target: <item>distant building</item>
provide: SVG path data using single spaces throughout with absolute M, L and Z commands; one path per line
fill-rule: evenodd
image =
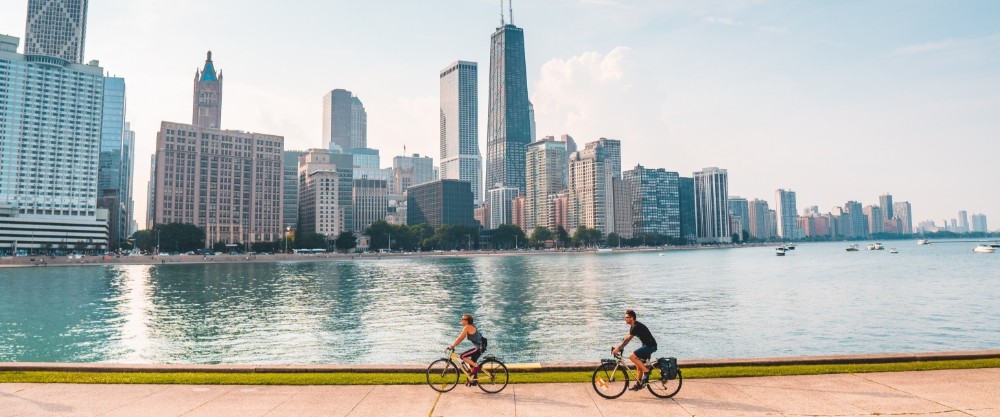
M 353 215 L 354 223 L 353 230 L 360 233 L 365 231 L 371 224 L 377 221 L 385 219 L 388 213 L 388 200 L 389 192 L 387 182 L 383 180 L 365 178 L 361 179 L 355 178 L 353 181 Z
M 484 203 L 474 209 L 474 217 L 479 224 L 482 229 L 488 229 L 490 225 L 491 209 L 489 204 Z
M 128 166 L 125 145 L 126 85 L 124 78 L 104 77 L 103 115 L 100 127 L 101 135 L 98 174 L 98 207 L 109 210 L 109 241 L 112 249 L 117 249 L 125 244 L 128 237 L 129 219 L 129 208 L 128 193 L 131 174 L 126 172 Z
M 387 199 L 388 203 L 386 218 L 385 219 L 387 223 L 395 225 L 407 225 L 406 195 L 402 195 L 390 194 Z
M 967 212 L 963 210 L 958 212 L 958 216 L 957 233 L 965 233 L 970 231 Z
M 426 156 L 422 157 L 418 154 L 412 154 L 412 156 L 397 156 L 393 158 L 393 170 L 410 170 L 393 175 L 398 178 L 402 176 L 401 181 L 397 181 L 398 185 L 394 185 L 394 194 L 403 194 L 409 186 L 421 184 L 436 180 L 434 173 L 433 158 Z
M 331 144 L 336 144 L 340 149 L 367 148 L 367 114 L 361 101 L 348 90 L 340 89 L 335 89 L 326 94 L 323 99 L 323 125 L 322 129 L 323 139 L 329 149 Z
M 749 234 L 760 240 L 765 240 L 772 237 L 769 233 L 769 206 L 767 200 L 753 199 L 748 202 L 748 221 L 747 225 Z
M 298 157 L 305 153 L 301 151 L 285 151 L 283 154 L 283 173 L 282 180 L 283 184 L 282 197 L 283 224 L 282 231 L 297 230 L 298 206 Z
M 299 207 L 298 230 L 300 234 L 318 233 L 324 235 L 329 240 L 335 239 L 342 231 L 353 231 L 354 226 L 353 193 L 354 182 L 353 175 L 353 158 L 351 154 L 330 151 L 325 149 L 311 149 L 299 156 L 298 168 L 299 174 Z
M 731 234 L 740 234 L 741 238 L 745 240 L 748 236 L 743 236 L 744 231 L 749 232 L 748 228 L 750 223 L 749 216 L 749 204 L 746 198 L 744 198 L 737 196 L 730 196 L 728 200 L 728 208 L 731 219 L 736 218 L 736 222 L 731 221 L 731 224 L 736 225 L 736 229 L 731 228 Z
M 842 231 L 841 235 L 849 237 L 860 238 L 868 237 L 869 233 L 868 221 L 863 211 L 862 205 L 855 201 L 848 201 L 843 208 L 842 221 Z
M 889 193 L 885 193 L 879 196 L 879 207 L 881 208 L 882 220 L 890 220 L 895 219 L 893 207 L 893 198 Z
M 605 235 L 613 231 L 614 225 L 613 174 L 607 153 L 599 141 L 586 143 L 585 149 L 574 153 L 570 158 L 569 167 L 569 179 L 570 204 L 568 216 L 573 229 L 579 226 L 600 230 Z
M 571 136 L 567 134 L 562 134 L 559 140 L 566 143 L 567 161 L 571 154 L 578 150 L 577 145 L 575 141 Z
M 613 202 L 613 212 L 611 216 L 613 219 L 613 229 L 610 231 L 617 234 L 622 238 L 629 239 L 635 235 L 635 231 L 633 205 L 634 192 L 632 183 L 619 178 L 612 178 Z
M 631 170 L 623 172 L 623 179 L 631 184 L 631 205 L 634 235 L 641 235 L 645 234 L 675 237 L 681 237 L 681 224 L 679 182 L 679 175 L 675 172 L 670 172 L 663 169 L 649 169 L 638 165 Z
M 728 207 L 728 175 L 725 169 L 712 167 L 693 173 L 694 183 L 695 211 L 698 243 L 731 243 L 730 227 Z
M 360 148 L 347 148 L 342 150 L 342 152 L 352 154 L 354 166 L 356 168 L 361 168 L 378 169 L 380 166 L 380 157 L 378 149 Z
M 208 51 L 204 68 L 200 71 L 196 70 L 194 82 L 192 125 L 203 128 L 216 129 L 221 129 L 221 110 L 223 77 L 220 70 L 217 74 L 211 56 L 211 51 Z
M 686 177 L 679 177 L 678 182 L 680 210 L 680 229 L 681 237 L 686 239 L 690 242 L 696 242 L 697 238 L 697 231 L 696 214 L 694 194 L 694 179 Z
M 376 168 L 360 168 L 356 166 L 353 169 L 353 178 L 358 179 L 381 180 L 386 182 L 389 194 L 397 194 L 395 189 L 396 175 L 395 177 L 396 171 L 391 168 L 386 168 L 382 169 Z
M 615 178 L 621 178 L 621 170 L 622 166 L 621 159 L 621 141 L 613 139 L 601 138 L 596 142 L 599 143 L 604 150 L 607 157 L 608 172 Z
M 474 206 L 471 185 L 467 182 L 456 180 L 445 179 L 412 186 L 407 190 L 407 224 L 414 225 L 422 223 L 426 223 L 435 229 L 444 224 L 474 226 L 478 225 L 473 215 Z
M 38 55 L 57 58 L 71 64 L 80 64 L 84 61 L 88 0 L 29 0 L 28 5 L 24 55 Z
M 867 223 L 869 234 L 878 234 L 883 233 L 883 218 L 880 206 L 868 205 L 863 210 Z
M 498 186 L 487 190 L 487 203 L 491 209 L 489 229 L 495 229 L 504 224 L 514 224 L 514 220 L 512 203 L 519 195 L 519 191 L 516 187 Z
M 987 225 L 987 219 L 985 214 L 972 214 L 972 231 L 975 232 L 987 233 L 989 231 Z
M 910 202 L 903 202 L 897 202 L 893 204 L 893 214 L 894 218 L 898 219 L 900 223 L 899 226 L 900 234 L 907 235 L 914 233 Z
M 778 237 L 785 239 L 794 239 L 798 237 L 797 228 L 797 218 L 796 195 L 794 191 L 781 189 L 775 191 L 776 203 L 775 211 L 776 209 L 778 220 L 777 227 Z
M 487 136 L 486 177 L 487 189 L 492 188 L 497 184 L 517 188 L 521 195 L 525 194 L 525 161 L 526 147 L 532 140 L 530 122 L 528 89 L 523 30 L 511 24 L 503 24 L 491 35 Z
M 526 226 L 532 229 L 536 226 L 549 227 L 551 222 L 549 218 L 550 210 L 548 204 L 549 196 L 567 189 L 568 168 L 565 142 L 556 141 L 551 135 L 528 145 L 526 159 L 526 188 L 527 192 L 525 204 L 526 208 Z
M 512 224 L 516 225 L 528 234 L 531 231 L 527 229 L 526 218 L 525 196 L 518 196 L 511 201 L 511 210 Z
M 549 195 L 548 197 L 550 214 L 549 215 L 549 223 L 547 227 L 553 231 L 557 231 L 560 226 L 565 230 L 569 231 L 570 227 L 568 217 L 568 210 L 570 205 L 569 194 L 568 190 L 564 190 L 559 193 Z
M 479 148 L 478 123 L 478 66 L 476 62 L 457 61 L 440 71 L 440 174 L 442 179 L 454 179 L 470 182 L 476 203 L 482 201 L 482 160 Z

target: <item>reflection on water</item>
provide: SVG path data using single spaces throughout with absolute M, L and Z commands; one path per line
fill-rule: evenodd
M 1000 343 L 997 278 L 1000 256 L 968 253 L 968 244 L 941 244 L 930 247 L 906 247 L 898 254 L 843 251 L 842 243 L 805 245 L 781 259 L 768 248 L 630 254 L 511 256 L 359 261 L 0 269 L 0 361 L 37 361 L 175 363 L 424 363 L 435 357 L 458 333 L 460 315 L 471 312 L 490 343 L 490 352 L 512 362 L 596 361 L 627 331 L 622 311 L 634 307 L 660 343 L 659 354 L 684 358 L 739 357 L 987 349 Z

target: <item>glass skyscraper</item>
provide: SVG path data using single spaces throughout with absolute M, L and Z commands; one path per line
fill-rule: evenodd
M 323 99 L 323 140 L 327 145 L 328 149 L 338 150 L 329 146 L 334 145 L 339 146 L 339 150 L 354 148 L 367 148 L 367 114 L 361 101 L 348 90 L 340 89 L 335 89 L 326 94 Z
M 440 72 L 440 161 L 441 179 L 456 179 L 470 183 L 475 201 L 482 201 L 482 182 L 481 171 L 482 161 L 479 149 L 478 134 L 478 125 L 477 62 L 457 61 Z
M 631 184 L 633 232 L 637 235 L 646 234 L 681 237 L 681 224 L 679 182 L 679 176 L 677 172 L 670 172 L 663 169 L 647 169 L 640 165 L 631 170 L 623 172 L 623 180 Z
M 491 189 L 499 184 L 518 188 L 523 195 L 525 191 L 525 161 L 527 146 L 531 141 L 531 134 L 523 30 L 511 24 L 505 24 L 494 32 L 491 41 L 489 91 L 489 101 L 487 135 L 486 188 Z
M 98 206 L 109 210 L 109 239 L 113 247 L 128 237 L 128 213 L 126 190 L 125 160 L 123 159 L 126 103 L 126 86 L 124 78 L 106 77 L 104 81 L 104 93 L 102 107 L 101 136 L 98 172 Z
M 57 58 L 72 63 L 79 64 L 83 62 L 85 42 L 88 0 L 29 0 L 28 5 L 24 55 L 38 55 Z

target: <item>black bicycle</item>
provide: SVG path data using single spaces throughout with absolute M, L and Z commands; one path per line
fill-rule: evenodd
M 433 390 L 444 393 L 452 390 L 459 382 L 462 374 L 466 375 L 466 380 L 474 383 L 482 390 L 487 393 L 493 394 L 501 392 L 507 385 L 509 380 L 508 370 L 504 363 L 492 355 L 486 355 L 478 365 L 481 369 L 476 377 L 471 375 L 471 370 L 466 362 L 451 348 L 445 351 L 449 353 L 448 357 L 439 359 L 431 363 L 426 372 L 427 382 Z
M 621 350 L 611 359 L 603 359 L 601 364 L 594 372 L 592 379 L 592 384 L 597 394 L 606 399 L 614 399 L 620 397 L 628 389 L 630 382 L 629 378 L 638 382 L 637 375 L 626 363 L 623 359 Z M 645 365 L 650 371 L 647 388 L 653 395 L 659 398 L 671 398 L 679 392 L 682 384 L 682 375 L 677 365 L 676 358 L 659 358 L 654 362 L 645 360 Z

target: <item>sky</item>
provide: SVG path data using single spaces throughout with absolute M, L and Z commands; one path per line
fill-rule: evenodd
M 823 213 L 850 200 L 878 205 L 878 196 L 887 192 L 913 206 L 914 222 L 956 218 L 958 210 L 987 214 L 994 230 L 1000 223 L 1000 195 L 996 185 L 1000 138 L 1000 1 L 731 1 L 519 0 L 513 3 L 513 23 L 525 30 L 529 95 L 536 111 L 537 136 L 569 134 L 580 144 L 604 137 L 622 140 L 623 167 L 663 168 L 686 175 L 709 166 L 728 169 L 730 194 L 774 202 L 776 188 L 796 190 L 799 210 L 818 205 Z M 224 74 L 222 127 L 285 136 L 287 150 L 322 147 L 322 97 L 335 87 L 350 90 L 364 103 L 368 116 L 368 144 L 381 151 L 383 167 L 404 151 L 438 158 L 439 71 L 458 59 L 480 63 L 479 142 L 484 158 L 490 35 L 500 23 L 500 1 L 467 0 L 412 2 L 367 1 L 155 0 L 96 0 L 89 3 L 85 57 L 98 60 L 109 74 L 127 79 L 127 120 L 136 134 L 135 207 L 140 228 L 145 217 L 149 163 L 160 121 L 190 123 L 194 75 L 211 49 L 216 69 Z M 0 2 L 0 33 L 23 38 L 27 0 Z

